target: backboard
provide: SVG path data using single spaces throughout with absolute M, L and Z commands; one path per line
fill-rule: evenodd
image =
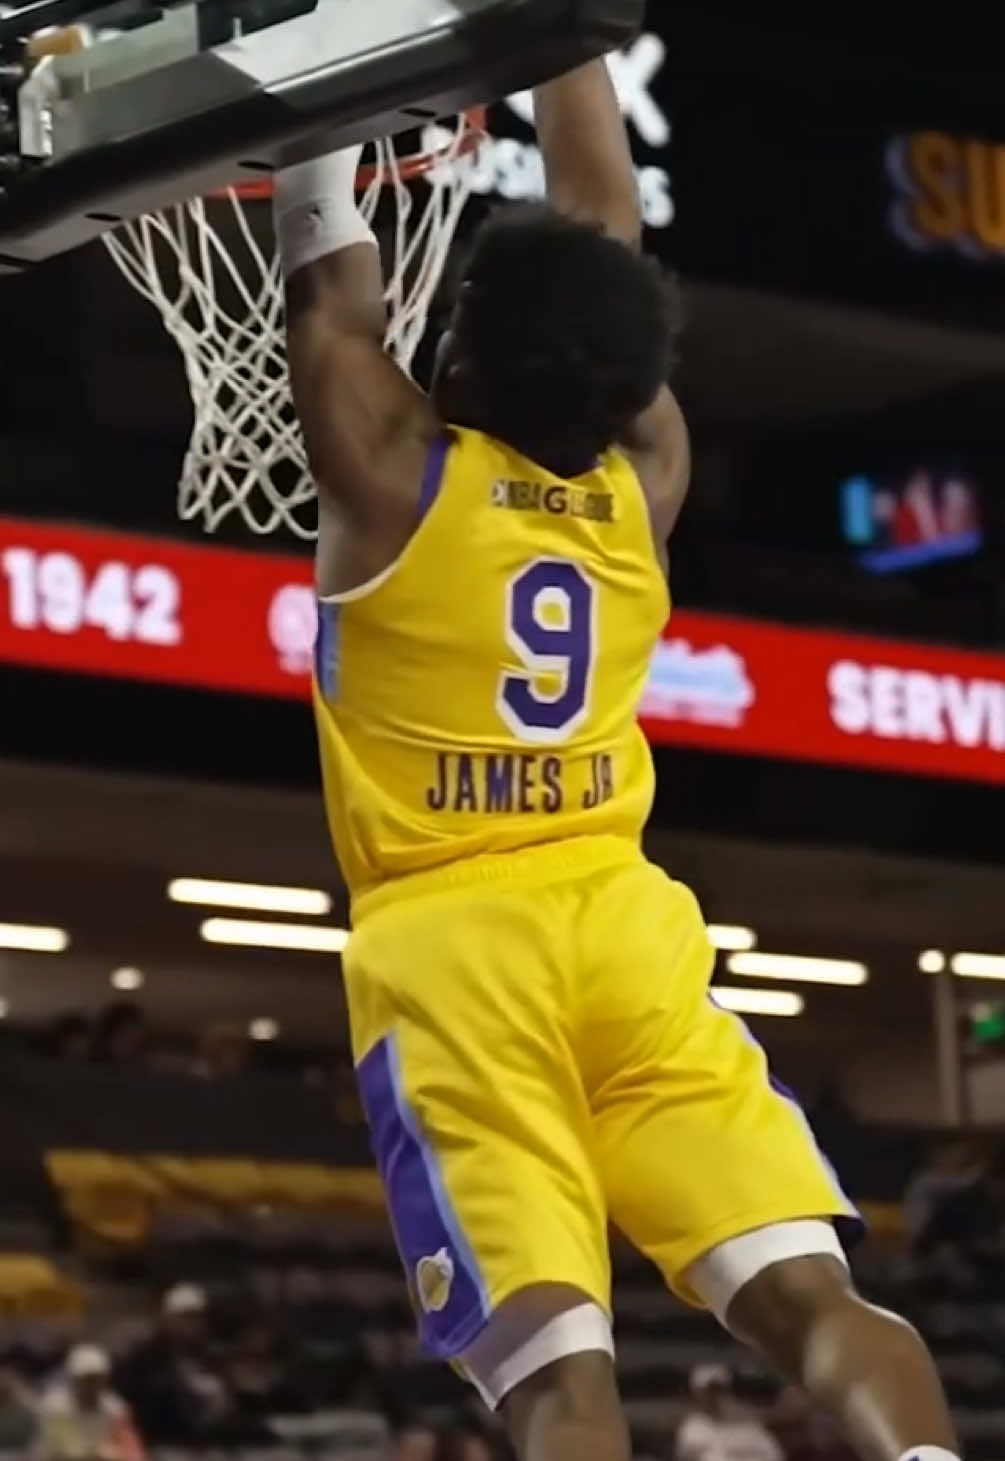
M 161 6 L 140 0 L 40 0 L 0 20 L 0 94 L 16 114 L 16 145 L 0 162 L 0 271 L 24 268 L 95 237 L 117 223 L 228 184 L 267 176 L 279 163 L 420 127 L 437 118 L 533 85 L 627 42 L 643 20 L 644 0 L 285 0 L 186 0 Z M 47 26 L 86 24 L 86 46 L 31 64 L 30 37 Z

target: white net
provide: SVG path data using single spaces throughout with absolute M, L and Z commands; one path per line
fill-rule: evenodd
M 305 540 L 316 536 L 316 492 L 290 394 L 285 357 L 282 280 L 270 224 L 253 229 L 250 211 L 268 206 L 244 201 L 231 189 L 222 201 L 197 199 L 142 217 L 105 235 L 106 247 L 129 283 L 156 307 L 183 356 L 195 417 L 178 488 L 178 513 L 183 520 L 200 519 L 208 533 L 236 513 L 254 533 L 268 534 L 285 527 Z M 393 264 L 387 274 L 388 350 L 408 370 L 424 334 L 431 305 L 471 188 L 474 160 L 465 155 L 474 137 L 468 119 L 461 117 L 442 147 L 443 128 L 430 129 L 429 137 L 436 145 L 436 160 L 419 181 L 411 182 L 390 140 L 379 141 L 373 179 L 360 197 L 361 210 L 371 222 L 383 195 L 393 201 Z

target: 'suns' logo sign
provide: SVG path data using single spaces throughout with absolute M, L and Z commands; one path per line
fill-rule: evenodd
M 897 137 L 887 148 L 887 168 L 895 190 L 890 220 L 892 232 L 915 249 L 950 248 L 973 259 L 1005 258 L 1005 144 L 958 138 L 934 130 Z

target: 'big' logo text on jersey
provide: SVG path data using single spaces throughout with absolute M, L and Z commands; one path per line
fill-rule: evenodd
M 614 500 L 612 494 L 586 490 L 564 485 L 500 479 L 494 482 L 491 489 L 491 502 L 493 506 L 520 511 L 542 511 L 555 515 L 566 515 L 598 522 L 612 522 L 614 517 Z

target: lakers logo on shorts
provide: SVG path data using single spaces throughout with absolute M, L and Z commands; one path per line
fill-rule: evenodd
M 434 1255 L 421 1258 L 416 1265 L 415 1278 L 419 1302 L 423 1311 L 427 1313 L 438 1313 L 444 1309 L 449 1300 L 454 1276 L 454 1266 L 452 1258 L 446 1248 L 442 1248 Z

